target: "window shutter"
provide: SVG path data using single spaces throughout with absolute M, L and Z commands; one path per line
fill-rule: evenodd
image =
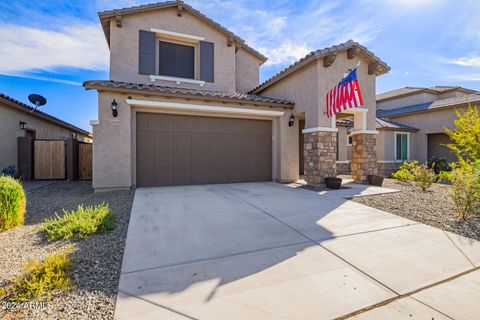
M 154 32 L 145 31 L 140 29 L 139 34 L 139 74 L 155 75 L 155 64 L 156 48 L 155 50 L 156 42 L 156 36 Z
M 214 82 L 214 43 L 210 42 L 201 41 L 200 44 L 200 80 L 210 82 Z

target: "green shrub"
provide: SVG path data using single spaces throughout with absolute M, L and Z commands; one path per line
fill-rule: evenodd
M 467 111 L 456 110 L 457 120 L 454 120 L 455 128 L 454 130 L 445 129 L 445 133 L 448 135 L 452 142 L 446 145 L 452 152 L 456 154 L 460 163 L 480 160 L 480 113 L 477 107 L 469 105 Z
M 19 303 L 33 300 L 37 300 L 46 298 L 49 299 L 52 292 L 61 289 L 69 289 L 71 286 L 71 275 L 73 270 L 73 266 L 68 255 L 72 252 L 72 248 L 63 251 L 50 254 L 47 258 L 42 261 L 35 260 L 25 263 L 21 275 L 12 279 L 11 284 L 4 288 L 0 289 L 0 300 L 10 301 Z
M 63 210 L 64 215 L 60 216 L 55 212 L 56 218 L 46 219 L 44 224 L 43 229 L 47 234 L 48 238 L 52 241 L 60 239 L 69 239 L 75 236 L 81 238 L 85 238 L 94 233 L 102 233 L 112 229 L 115 227 L 115 216 L 110 210 L 107 204 L 103 204 L 96 206 L 87 206 L 79 205 L 77 209 L 70 212 Z
M 392 178 L 396 179 L 400 181 L 405 182 L 413 181 L 415 178 L 415 172 L 417 168 L 418 162 L 419 161 L 414 161 L 410 163 L 407 162 L 403 162 L 399 169 L 392 174 Z
M 426 165 L 422 165 L 418 167 L 417 167 L 414 172 L 414 179 L 418 187 L 419 186 L 423 192 L 426 192 L 428 188 L 438 180 L 437 176 L 434 171 L 434 170 L 430 168 Z
M 470 214 L 477 213 L 480 207 L 480 178 L 479 161 L 477 161 L 477 165 L 465 165 L 453 170 L 450 175 L 450 179 L 452 183 L 452 187 L 450 191 L 450 194 L 455 205 L 459 216 L 462 219 L 466 219 Z
M 0 176 L 0 231 L 7 230 L 23 223 L 26 206 L 26 198 L 24 190 L 20 182 L 9 176 Z
M 450 172 L 452 169 L 450 165 L 447 161 L 446 159 L 433 157 L 432 159 L 427 162 L 427 164 L 428 168 L 433 169 L 436 175 L 440 175 L 443 172 Z

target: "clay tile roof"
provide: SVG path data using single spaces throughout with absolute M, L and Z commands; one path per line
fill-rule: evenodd
M 238 102 L 246 102 L 256 104 L 272 105 L 290 108 L 293 108 L 294 103 L 290 101 L 282 99 L 277 99 L 256 95 L 232 92 L 226 92 L 194 89 L 173 87 L 132 83 L 107 80 L 92 80 L 83 82 L 83 86 L 87 89 L 95 89 L 99 90 L 107 88 L 124 90 L 143 91 L 148 91 L 163 96 L 177 97 L 196 98 L 221 101 Z
M 376 95 L 376 101 L 380 101 L 399 96 L 401 96 L 409 94 L 418 92 L 423 90 L 426 88 L 418 87 L 403 87 L 405 88 L 400 88 Z
M 20 110 L 31 113 L 31 115 L 41 118 L 54 123 L 58 125 L 68 129 L 87 136 L 91 136 L 91 133 L 62 120 L 46 113 L 37 109 L 33 112 L 34 108 L 24 103 L 2 93 L 0 93 L 0 103 L 6 103 L 2 99 L 10 102 L 10 106 L 14 107 Z
M 378 102 L 395 98 L 399 97 L 413 94 L 421 92 L 426 92 L 434 94 L 439 94 L 444 93 L 450 91 L 456 91 L 454 90 L 462 91 L 466 93 L 475 93 L 475 90 L 465 88 L 458 86 L 434 86 L 429 88 L 425 87 L 406 87 L 393 90 L 383 93 L 376 95 L 376 101 Z
M 419 129 L 406 125 L 396 122 L 389 120 L 378 118 L 376 118 L 376 129 L 399 130 L 397 131 L 410 131 L 415 132 L 419 130 Z
M 424 103 L 401 107 L 387 110 L 377 109 L 377 117 L 390 117 L 403 115 L 412 113 L 421 112 L 444 108 L 456 106 L 464 104 L 473 103 L 480 103 L 480 93 L 476 93 L 467 95 L 445 99 L 437 100 L 432 102 L 428 102 Z
M 187 10 L 220 31 L 235 39 L 240 46 L 254 55 L 264 62 L 268 60 L 264 55 L 247 45 L 243 39 L 221 25 L 186 3 L 179 0 L 177 1 L 170 1 L 160 2 L 123 8 L 104 11 L 98 13 L 108 44 L 110 44 L 109 36 L 110 32 L 110 24 L 109 19 L 116 16 L 118 14 L 122 15 L 127 14 L 131 14 L 140 12 L 173 7 L 182 6 L 182 8 Z
M 306 56 L 295 62 L 270 78 L 249 92 L 254 93 L 258 93 L 282 79 L 292 73 L 304 66 L 317 59 L 322 58 L 330 54 L 339 52 L 347 50 L 353 47 L 359 48 L 364 55 L 375 62 L 379 64 L 379 72 L 376 74 L 379 75 L 386 73 L 390 70 L 390 67 L 372 52 L 357 42 L 351 40 L 347 41 L 347 42 L 310 52 Z

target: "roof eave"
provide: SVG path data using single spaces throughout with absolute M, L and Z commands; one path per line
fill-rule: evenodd
M 225 102 L 234 103 L 244 105 L 262 106 L 275 107 L 279 107 L 289 109 L 294 109 L 294 104 L 279 103 L 273 102 L 250 101 L 237 99 L 214 97 L 207 96 L 201 95 L 189 94 L 171 93 L 154 91 L 142 89 L 130 88 L 119 88 L 111 86 L 95 85 L 90 84 L 85 82 L 83 85 L 86 90 L 106 91 L 140 93 L 146 95 L 146 91 L 148 91 L 148 95 L 159 96 L 159 97 L 196 99 L 204 101 Z
M 336 46 L 332 46 L 327 48 L 318 50 L 310 53 L 304 57 L 287 67 L 257 87 L 251 90 L 250 93 L 257 94 L 292 74 L 300 70 L 308 65 L 313 62 L 323 58 L 327 55 L 333 52 L 321 53 L 317 53 L 322 50 L 329 49 Z M 351 48 L 355 47 L 361 50 L 366 59 L 370 59 L 378 63 L 378 68 L 375 73 L 375 76 L 380 76 L 389 72 L 391 68 L 372 53 L 365 47 L 354 41 L 350 41 L 346 43 L 338 45 L 337 46 L 349 44 L 339 49 L 334 51 L 336 53 L 345 51 Z
M 6 98 L 0 96 L 0 101 L 5 104 L 18 110 L 32 115 L 54 124 L 70 130 L 84 135 L 88 137 L 93 137 L 92 133 L 89 132 L 68 123 L 60 119 L 55 118 L 46 114 L 39 112 L 38 110 L 34 111 L 29 107 Z
M 396 128 L 384 127 L 381 127 L 376 129 L 376 130 L 393 131 L 411 132 L 417 132 L 420 130 L 416 128 Z
M 220 25 L 199 11 L 182 1 L 167 1 L 167 2 L 150 5 L 137 6 L 137 8 L 128 8 L 118 9 L 100 12 L 98 14 L 105 36 L 106 36 L 108 45 L 110 46 L 109 33 L 110 35 L 110 19 L 114 17 L 118 14 L 124 15 L 131 14 L 153 10 L 157 10 L 181 6 L 188 11 L 216 29 L 235 39 L 236 42 L 243 48 L 257 57 L 264 63 L 269 59 L 262 54 L 246 44 L 244 40 L 224 27 Z
M 415 114 L 429 112 L 446 109 L 460 107 L 464 107 L 470 105 L 468 104 L 480 103 L 480 98 L 479 100 L 462 102 L 450 105 L 447 105 L 419 110 L 412 111 L 401 113 L 390 115 L 379 115 L 379 117 L 384 118 L 398 117 Z

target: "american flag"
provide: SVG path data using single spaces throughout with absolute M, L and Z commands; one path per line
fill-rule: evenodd
M 338 85 L 328 92 L 326 96 L 326 112 L 328 117 L 332 117 L 332 116 L 349 108 L 363 106 L 363 100 L 357 78 L 356 71 L 355 67 L 349 74 L 338 83 Z

